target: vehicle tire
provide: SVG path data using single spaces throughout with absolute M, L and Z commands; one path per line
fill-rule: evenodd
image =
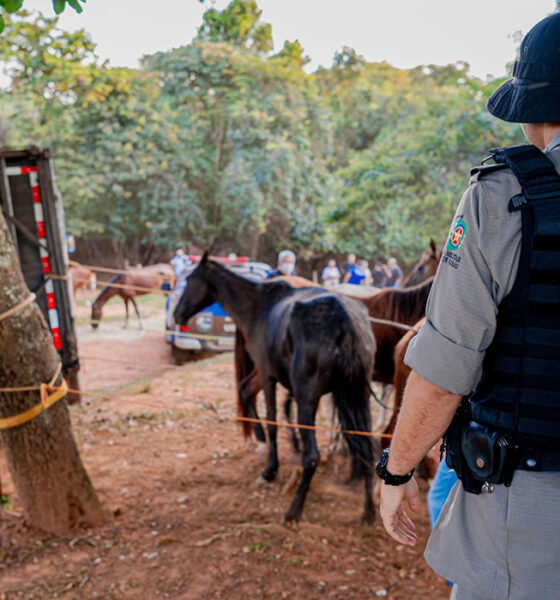
M 171 347 L 172 351 L 171 352 L 174 365 L 179 366 L 183 365 L 185 363 L 191 361 L 194 354 L 193 351 L 185 350 L 179 348 L 173 344 Z

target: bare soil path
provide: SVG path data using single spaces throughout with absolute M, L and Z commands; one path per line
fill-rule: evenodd
M 363 487 L 349 488 L 345 482 L 349 466 L 337 453 L 322 462 L 314 479 L 300 524 L 289 528 L 279 524 L 294 491 L 293 486 L 300 460 L 291 449 L 285 429 L 280 433 L 280 469 L 276 483 L 262 485 L 256 483 L 267 457 L 261 447 L 243 442 L 238 426 L 228 418 L 235 413 L 232 355 L 223 354 L 177 367 L 171 366 L 169 347 L 152 327 L 164 327 L 160 299 L 140 308 L 146 315 L 145 331 L 139 332 L 133 319 L 129 330 L 123 330 L 119 321 L 103 324 L 94 336 L 87 327 L 87 305 L 78 306 L 78 316 L 85 316 L 78 327 L 82 360 L 82 387 L 97 394 L 70 408 L 73 426 L 84 463 L 105 506 L 114 516 L 105 526 L 70 536 L 49 537 L 27 526 L 18 514 L 18 502 L 0 448 L 0 473 L 8 503 L 0 513 L 0 599 L 54 599 L 150 600 L 160 598 L 197 599 L 347 599 L 377 598 L 442 600 L 449 596 L 449 588 L 425 563 L 421 554 L 430 531 L 425 505 L 415 519 L 420 536 L 417 548 L 401 547 L 388 538 L 379 522 L 369 528 L 360 524 Z M 328 434 L 318 433 L 323 458 L 326 454 Z M 116 305 L 113 311 L 119 316 L 124 308 Z

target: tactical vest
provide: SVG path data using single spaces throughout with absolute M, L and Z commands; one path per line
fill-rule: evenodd
M 522 244 L 517 276 L 511 292 L 503 299 L 498 308 L 497 327 L 494 338 L 485 356 L 482 378 L 471 396 L 472 419 L 500 431 L 508 433 L 518 440 L 557 448 L 560 441 L 560 177 L 551 161 L 536 146 L 523 145 L 491 150 L 492 155 L 497 164 L 488 170 L 510 167 L 522 187 L 522 193 L 509 199 L 509 211 L 522 211 Z

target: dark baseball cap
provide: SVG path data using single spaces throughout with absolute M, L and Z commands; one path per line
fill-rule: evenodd
M 533 123 L 560 122 L 560 13 L 555 13 L 537 23 L 527 34 L 522 41 L 519 59 L 514 63 L 513 78 L 505 82 L 492 94 L 487 103 L 488 112 L 505 121 L 521 123 Z

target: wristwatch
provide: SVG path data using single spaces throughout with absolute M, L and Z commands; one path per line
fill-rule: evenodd
M 414 469 L 405 475 L 394 475 L 389 472 L 386 467 L 389 456 L 389 449 L 384 449 L 376 467 L 376 473 L 387 485 L 398 486 L 407 483 L 411 479 L 414 472 Z

